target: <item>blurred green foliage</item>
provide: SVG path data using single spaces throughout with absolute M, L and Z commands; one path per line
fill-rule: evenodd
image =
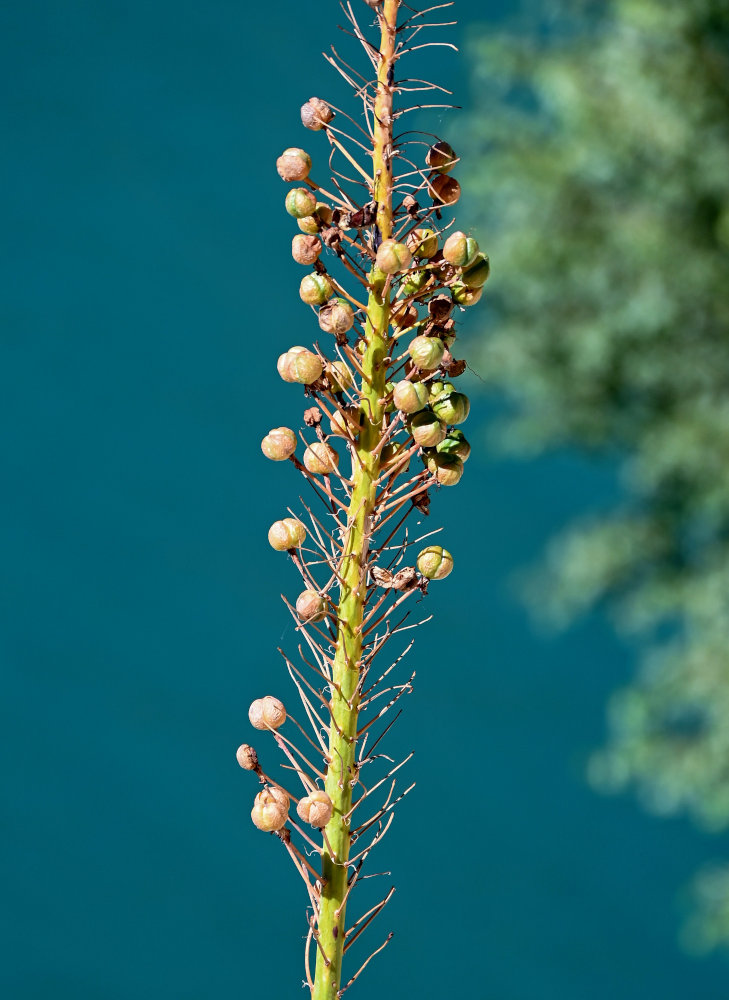
M 571 527 L 553 542 L 531 596 L 540 609 L 564 625 L 595 605 L 608 608 L 619 628 L 641 644 L 640 674 L 609 705 L 609 743 L 589 762 L 590 781 L 606 791 L 633 788 L 647 807 L 660 815 L 687 813 L 704 829 L 729 830 L 729 2 L 725 0 L 616 0 L 605 3 L 560 3 L 539 26 L 526 21 L 476 41 L 472 50 L 476 108 L 459 143 L 472 172 L 465 189 L 478 187 L 480 226 L 495 265 L 488 296 L 492 320 L 479 367 L 488 384 L 504 392 L 511 405 L 497 432 L 506 448 L 531 453 L 566 444 L 609 455 L 620 464 L 624 500 L 608 513 Z M 698 875 L 693 893 L 697 906 L 684 928 L 685 944 L 698 951 L 729 944 L 729 868 L 716 868 Z

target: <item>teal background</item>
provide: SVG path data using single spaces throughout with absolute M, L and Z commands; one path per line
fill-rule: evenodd
M 324 140 L 301 129 L 297 108 L 311 93 L 345 99 L 320 54 L 341 18 L 337 5 L 190 3 L 27 0 L 1 10 L 0 41 L 3 80 L 1 470 L 3 479 L 1 645 L 3 669 L 2 946 L 0 989 L 11 1000 L 159 1000 L 301 995 L 304 894 L 277 841 L 257 835 L 248 817 L 255 784 L 234 762 L 235 747 L 250 735 L 246 714 L 250 698 L 270 691 L 292 698 L 274 647 L 294 641 L 278 593 L 296 594 L 294 570 L 265 543 L 267 526 L 301 490 L 290 469 L 264 462 L 258 442 L 269 426 L 297 420 L 302 398 L 275 376 L 275 356 L 316 332 L 295 291 L 300 273 L 288 256 L 292 226 L 272 162 L 284 146 L 302 143 L 324 167 Z M 418 685 L 390 745 L 391 751 L 417 749 L 411 772 L 419 787 L 403 806 L 375 867 L 391 869 L 398 891 L 371 943 L 393 927 L 396 939 L 350 994 L 434 998 L 468 995 L 485 1000 L 680 1000 L 726 996 L 727 966 L 718 958 L 695 962 L 676 950 L 677 887 L 722 846 L 681 823 L 650 820 L 628 800 L 599 800 L 583 784 L 583 759 L 601 738 L 606 697 L 631 671 L 630 655 L 598 620 L 550 642 L 534 634 L 508 583 L 571 513 L 607 504 L 616 492 L 612 471 L 565 454 L 523 465 L 490 459 L 483 449 L 470 461 L 462 487 L 435 499 L 432 522 L 442 523 L 459 571 L 432 592 L 435 615 L 413 656 Z M 467 64 L 446 50 L 430 70 L 469 105 Z M 457 41 L 509 5 L 459 0 Z M 474 408 L 468 436 L 483 436 L 492 406 L 472 379 Z M 471 339 L 483 335 L 478 314 L 466 326 Z M 457 142 L 458 117 L 450 117 L 446 132 Z M 442 113 L 423 126 L 441 130 Z

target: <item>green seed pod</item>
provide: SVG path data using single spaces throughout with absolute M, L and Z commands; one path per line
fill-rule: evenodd
M 386 239 L 379 246 L 376 257 L 376 264 L 383 273 L 391 275 L 406 270 L 410 267 L 412 260 L 411 252 L 405 244 L 392 239 Z
M 416 562 L 417 567 L 420 573 L 429 580 L 441 580 L 448 576 L 453 568 L 453 558 L 449 552 L 439 545 L 431 545 L 421 551 L 418 555 Z
M 236 759 L 241 768 L 248 770 L 257 770 L 259 765 L 257 754 L 254 748 L 247 744 L 242 744 L 238 749 L 236 753 Z
M 410 432 L 414 440 L 420 447 L 429 448 L 434 447 L 442 441 L 446 435 L 446 427 L 435 414 L 429 411 L 421 411 L 413 416 L 409 424 Z
M 315 591 L 308 589 L 300 594 L 296 601 L 296 610 L 297 614 L 303 623 L 316 623 L 325 619 L 328 611 L 328 604 L 326 599 Z
M 409 345 L 408 351 L 413 362 L 420 370 L 430 371 L 436 369 L 441 361 L 445 350 L 443 342 L 437 337 L 416 336 Z
M 462 267 L 468 267 L 475 259 L 479 252 L 479 247 L 476 240 L 461 231 L 456 231 L 447 238 L 443 247 L 443 256 L 446 261 L 455 266 Z
M 453 300 L 458 305 L 464 307 L 468 307 L 477 303 L 480 299 L 483 293 L 483 287 L 472 289 L 461 283 L 457 283 L 450 287 Z
M 268 532 L 268 542 L 277 551 L 288 551 L 302 545 L 306 538 L 307 533 L 304 525 L 298 519 L 287 517 L 272 524 Z
M 286 211 L 296 219 L 301 219 L 314 213 L 316 206 L 316 199 L 314 194 L 307 188 L 300 187 L 289 190 L 285 200 L 285 205 Z
M 289 805 L 289 796 L 281 789 L 274 786 L 265 788 L 256 795 L 251 813 L 251 818 L 255 826 L 263 832 L 274 832 L 284 827 L 288 819 Z
M 354 313 L 351 306 L 345 298 L 334 298 L 319 310 L 319 324 L 321 329 L 335 335 L 342 335 L 352 328 L 354 321 Z
M 305 180 L 308 176 L 312 165 L 311 157 L 302 149 L 293 147 L 285 150 L 281 156 L 276 160 L 276 167 L 280 177 L 285 181 L 289 182 Z
M 424 409 L 428 404 L 428 386 L 421 382 L 412 382 L 408 380 L 404 380 L 397 383 L 394 388 L 393 401 L 397 409 L 409 414 L 416 413 Z
M 259 730 L 274 729 L 280 728 L 286 720 L 286 711 L 282 701 L 272 696 L 268 695 L 253 701 L 249 709 L 249 719 L 253 727 Z
M 412 231 L 407 238 L 406 243 L 413 256 L 419 259 L 429 259 L 437 253 L 438 249 L 438 238 L 433 230 L 425 228 L 420 228 Z
M 454 485 L 458 483 L 463 473 L 463 463 L 461 459 L 453 455 L 446 455 L 435 452 L 428 457 L 427 464 L 427 468 L 440 484 L 446 486 Z
M 318 380 L 323 372 L 323 364 L 319 356 L 311 352 L 306 350 L 292 355 L 289 351 L 289 360 L 286 365 L 286 369 L 291 381 L 306 385 L 310 385 Z
M 297 805 L 297 813 L 300 819 L 318 829 L 326 827 L 331 818 L 333 810 L 333 804 L 331 799 L 325 791 L 316 789 L 301 799 Z
M 471 452 L 471 446 L 460 429 L 454 429 L 449 432 L 441 443 L 436 447 L 437 453 L 455 455 L 461 459 L 464 464 L 468 459 Z
M 317 215 L 309 215 L 298 219 L 298 225 L 300 230 L 307 235 L 317 235 L 321 228 L 321 222 Z
M 488 256 L 480 252 L 473 262 L 462 272 L 462 282 L 470 289 L 481 289 L 490 275 L 490 264 Z
M 261 442 L 261 450 L 266 457 L 274 461 L 284 461 L 291 457 L 295 452 L 297 444 L 297 439 L 294 431 L 286 427 L 280 427 L 271 429 Z
M 297 234 L 293 237 L 292 244 L 292 257 L 298 263 L 311 266 L 319 257 L 322 251 L 322 244 L 320 239 L 314 235 Z
M 311 474 L 329 475 L 337 469 L 339 461 L 339 457 L 336 451 L 329 445 L 324 442 L 318 441 L 306 447 L 303 457 L 303 464 Z
M 301 279 L 299 292 L 300 298 L 306 303 L 312 305 L 323 305 L 333 294 L 333 288 L 327 276 L 323 274 L 313 272 Z
M 303 125 L 310 130 L 321 130 L 335 117 L 334 113 L 326 102 L 316 97 L 311 97 L 301 108 L 301 120 Z
M 429 388 L 429 400 L 431 404 L 437 400 L 445 397 L 456 391 L 455 387 L 452 383 L 439 380 L 431 381 Z
M 438 173 L 428 181 L 428 189 L 431 196 L 436 204 L 451 205 L 455 204 L 460 198 L 461 190 L 459 183 L 456 179 L 445 174 Z
M 467 419 L 470 409 L 470 400 L 466 395 L 458 392 L 453 392 L 443 396 L 436 401 L 432 403 L 433 410 L 436 414 L 444 423 L 452 425 L 458 424 L 463 422 Z
M 347 407 L 343 413 L 338 410 L 334 410 L 329 422 L 330 426 L 330 433 L 335 436 L 356 438 L 360 428 L 359 423 L 359 418 L 360 412 L 358 407 Z
M 324 202 L 317 202 L 315 215 L 324 225 L 328 226 L 332 223 L 333 213 L 332 208 Z
M 409 272 L 401 287 L 403 294 L 407 297 L 413 296 L 424 289 L 430 279 L 430 275 L 428 271 L 424 269 Z
M 429 149 L 426 155 L 426 163 L 428 167 L 443 174 L 448 174 L 458 160 L 458 158 L 452 147 L 446 141 L 438 141 Z

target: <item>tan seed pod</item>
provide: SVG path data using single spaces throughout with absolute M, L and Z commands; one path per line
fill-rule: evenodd
M 280 728 L 286 720 L 286 712 L 283 703 L 273 696 L 268 695 L 253 701 L 249 709 L 249 719 L 254 728 L 261 730 Z
M 384 274 L 394 274 L 408 269 L 412 262 L 412 255 L 406 244 L 401 243 L 394 239 L 385 239 L 379 246 L 376 256 L 376 265 Z
M 292 382 L 296 381 L 289 370 L 290 363 L 294 355 L 306 352 L 307 348 L 300 346 L 294 346 L 280 356 L 277 361 L 277 369 L 280 376 L 285 382 Z
M 307 533 L 304 525 L 297 519 L 288 517 L 273 523 L 268 532 L 268 542 L 277 551 L 288 551 L 302 545 L 306 538 Z
M 291 457 L 295 452 L 297 444 L 297 440 L 295 432 L 291 429 L 286 427 L 279 427 L 271 429 L 261 442 L 261 450 L 266 457 L 274 461 L 284 461 Z
M 326 275 L 315 272 L 313 272 L 304 276 L 300 282 L 299 295 L 303 302 L 310 305 L 322 305 L 333 295 L 334 291 L 330 281 Z
M 436 369 L 441 362 L 445 348 L 443 342 L 438 337 L 416 336 L 410 343 L 408 351 L 413 362 L 420 370 L 429 371 Z
M 236 759 L 241 768 L 248 770 L 257 770 L 259 766 L 257 754 L 254 748 L 249 745 L 244 743 L 238 749 L 236 753 Z
M 359 432 L 360 427 L 359 422 L 359 409 L 355 407 L 347 407 L 344 411 L 334 410 L 329 422 L 330 426 L 330 434 L 337 436 L 355 438 Z
M 430 580 L 441 580 L 448 576 L 453 568 L 453 556 L 440 545 L 431 545 L 421 551 L 418 555 L 416 562 L 418 569 L 423 576 Z
M 354 315 L 351 305 L 344 298 L 334 298 L 320 309 L 318 314 L 320 329 L 335 335 L 342 335 L 352 328 L 354 321 Z
M 310 130 L 320 130 L 334 118 L 334 113 L 327 103 L 317 97 L 312 97 L 301 107 L 301 120 L 303 125 Z
M 436 415 L 428 411 L 422 411 L 415 414 L 410 422 L 410 431 L 415 442 L 419 447 L 430 448 L 434 447 L 443 440 L 447 432 L 446 426 L 440 421 Z
M 325 619 L 328 611 L 328 604 L 326 599 L 314 590 L 309 589 L 302 592 L 296 600 L 296 612 L 303 623 L 315 623 Z
M 427 464 L 428 469 L 440 485 L 449 486 L 457 484 L 460 480 L 462 476 L 464 467 L 461 459 L 454 455 L 441 454 L 436 452 L 432 454 L 428 457 Z
M 351 371 L 344 361 L 335 361 L 333 362 L 327 362 L 325 366 L 325 375 L 333 392 L 342 392 L 352 387 L 354 383 L 354 377 Z
M 305 180 L 308 176 L 312 165 L 310 156 L 302 149 L 293 147 L 285 150 L 276 162 L 277 171 L 282 179 L 288 182 Z
M 307 470 L 313 474 L 328 475 L 333 473 L 337 469 L 339 461 L 339 457 L 336 451 L 329 445 L 324 442 L 319 441 L 308 446 L 303 456 L 303 463 Z
M 449 263 L 458 267 L 468 267 L 476 258 L 479 252 L 478 242 L 473 238 L 461 231 L 457 231 L 450 234 L 443 245 L 443 257 Z
M 456 203 L 460 199 L 461 189 L 459 183 L 455 178 L 445 174 L 438 174 L 428 182 L 428 190 L 434 202 L 450 206 Z
M 333 810 L 333 802 L 326 792 L 316 789 L 301 799 L 297 805 L 297 813 L 300 819 L 318 829 L 324 828 L 330 821 Z
M 304 351 L 291 355 L 286 367 L 286 371 L 289 376 L 289 380 L 300 384 L 309 385 L 317 381 L 323 373 L 323 364 L 319 356 L 309 351 Z
M 298 219 L 297 222 L 299 228 L 305 235 L 314 235 L 318 234 L 321 228 L 321 220 L 315 215 L 310 215 Z
M 267 787 L 256 795 L 251 813 L 251 818 L 255 826 L 264 832 L 274 832 L 282 828 L 287 823 L 290 802 L 287 793 L 275 786 Z
M 298 263 L 309 266 L 315 263 L 322 251 L 322 245 L 321 241 L 317 236 L 300 233 L 294 236 L 292 242 L 292 257 Z

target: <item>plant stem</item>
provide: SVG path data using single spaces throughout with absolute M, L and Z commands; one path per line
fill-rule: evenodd
M 329 759 L 325 788 L 334 805 L 322 853 L 322 878 L 321 909 L 318 925 L 319 943 L 312 1000 L 336 1000 L 341 987 L 342 957 L 345 933 L 345 902 L 350 844 L 349 821 L 344 819 L 352 805 L 352 787 L 356 780 L 356 739 L 359 702 L 357 691 L 362 650 L 361 626 L 367 589 L 367 558 L 380 464 L 378 445 L 381 436 L 384 409 L 379 400 L 385 396 L 387 366 L 382 362 L 386 355 L 390 308 L 389 284 L 372 272 L 365 327 L 366 348 L 362 362 L 362 426 L 355 446 L 360 460 L 354 462 L 352 496 L 348 511 L 348 531 L 343 558 L 338 610 L 339 621 L 333 675 Z M 396 29 L 399 0 L 385 0 L 380 12 L 381 28 L 380 57 L 374 119 L 373 186 L 377 225 L 382 240 L 392 236 L 392 94 Z

